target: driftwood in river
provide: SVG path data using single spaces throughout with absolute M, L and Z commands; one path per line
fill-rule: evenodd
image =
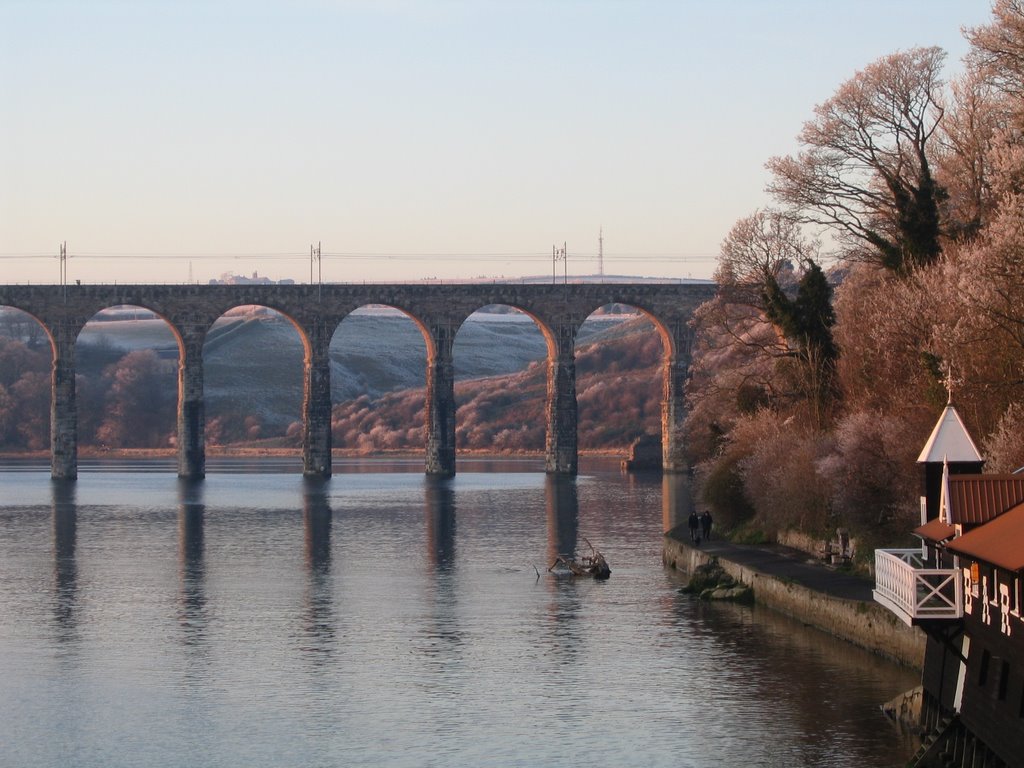
M 584 538 L 591 551 L 591 555 L 583 555 L 578 558 L 564 557 L 559 555 L 548 569 L 549 573 L 557 567 L 561 566 L 569 571 L 572 575 L 590 577 L 600 580 L 610 578 L 610 568 L 602 553 L 596 549 Z

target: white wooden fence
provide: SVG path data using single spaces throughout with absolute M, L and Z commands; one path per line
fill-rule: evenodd
M 963 601 L 961 580 L 957 569 L 941 569 L 929 567 L 922 561 L 920 549 L 875 550 L 875 579 L 874 600 L 893 612 L 909 626 L 926 619 L 957 619 L 963 616 Z

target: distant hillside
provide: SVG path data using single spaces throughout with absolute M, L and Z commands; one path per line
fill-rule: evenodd
M 422 448 L 425 348 L 419 329 L 404 315 L 374 311 L 352 315 L 341 326 L 330 344 L 334 445 L 360 451 Z M 168 447 L 174 441 L 177 382 L 177 346 L 167 326 L 160 320 L 140 319 L 89 324 L 78 344 L 80 444 L 113 447 Z M 297 446 L 300 432 L 303 350 L 296 330 L 278 315 L 228 318 L 215 326 L 203 355 L 209 444 L 255 443 Z M 457 403 L 457 444 L 460 449 L 540 451 L 544 444 L 546 344 L 535 324 L 523 315 L 477 315 L 459 330 L 454 347 Z M 660 340 L 650 323 L 642 319 L 601 318 L 588 321 L 581 332 L 577 359 L 581 449 L 624 449 L 636 435 L 660 428 Z M 49 352 L 42 344 L 0 339 L 0 354 L 13 361 L 0 388 L 0 448 L 46 447 L 48 430 L 47 395 Z
M 634 439 L 645 432 L 660 432 L 662 341 L 647 320 L 637 319 L 619 323 L 592 324 L 577 352 L 577 394 L 579 406 L 579 445 L 582 450 L 625 450 Z M 464 379 L 456 382 L 456 443 L 459 450 L 542 451 L 545 439 L 546 365 L 543 349 L 540 356 L 515 373 Z M 368 451 L 418 449 L 423 445 L 424 389 L 418 388 L 393 392 L 376 398 L 365 395 L 334 407 L 331 427 L 336 447 Z

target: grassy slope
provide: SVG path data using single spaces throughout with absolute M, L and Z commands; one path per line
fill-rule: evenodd
M 627 323 L 594 323 L 577 353 L 577 394 L 579 406 L 579 443 L 581 450 L 624 450 L 634 438 L 646 432 L 657 433 L 660 429 L 661 378 L 659 365 L 663 355 L 661 339 L 646 320 Z M 458 449 L 517 451 L 541 451 L 545 443 L 546 365 L 542 359 L 529 361 L 521 370 L 510 374 L 466 379 L 456 383 L 457 418 L 456 433 Z M 412 449 L 422 445 L 424 392 L 420 389 L 393 391 L 378 399 L 365 396 L 335 406 L 333 422 L 335 446 L 357 450 Z
M 331 343 L 332 398 L 336 406 L 336 443 L 341 447 L 398 447 L 422 445 L 422 408 L 426 349 L 416 325 L 402 315 L 352 315 L 340 326 Z M 490 321 L 469 321 L 456 336 L 454 353 L 459 409 L 457 430 L 459 448 L 495 447 L 510 450 L 539 450 L 543 447 L 546 377 L 546 344 L 534 323 L 501 316 Z M 657 430 L 660 410 L 660 379 L 656 366 L 661 354 L 661 342 L 647 321 L 612 322 L 590 320 L 581 331 L 577 362 L 581 448 L 625 447 L 639 432 Z M 233 412 L 258 417 L 264 426 L 263 435 L 282 433 L 301 416 L 303 350 L 296 330 L 280 318 L 259 318 L 237 324 L 206 349 L 204 369 L 208 419 Z M 159 348 L 163 357 L 176 357 L 174 339 L 162 321 L 134 321 L 104 324 L 83 334 L 81 356 L 84 368 L 97 342 L 105 357 L 115 349 Z

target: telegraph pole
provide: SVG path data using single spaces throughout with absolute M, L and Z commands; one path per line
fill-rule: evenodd
M 552 271 L 553 269 L 552 283 L 556 284 L 557 280 L 556 269 L 556 265 L 558 261 L 563 261 L 564 281 L 567 285 L 567 250 L 566 243 L 563 243 L 563 247 L 560 249 L 553 245 L 552 254 Z
M 319 241 L 315 246 L 311 244 L 310 249 L 310 283 L 312 284 L 314 280 L 313 271 L 315 262 L 317 266 L 317 273 L 318 301 L 321 297 L 322 293 L 322 271 L 321 248 L 321 242 Z
M 60 285 L 61 283 L 63 297 L 65 302 L 67 294 L 66 290 L 67 284 L 67 253 L 66 240 L 59 245 L 60 277 Z

